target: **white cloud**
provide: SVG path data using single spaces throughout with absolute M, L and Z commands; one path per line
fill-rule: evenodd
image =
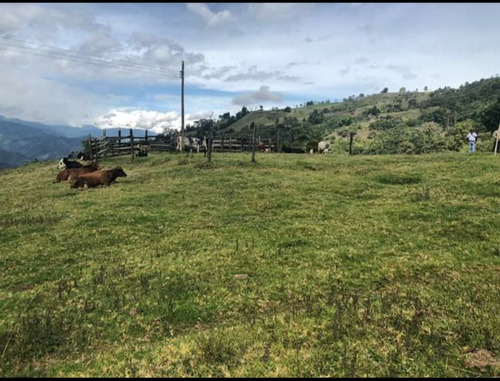
M 161 133 L 167 130 L 180 130 L 182 121 L 179 113 L 175 111 L 165 113 L 149 110 L 143 110 L 132 108 L 121 108 L 112 110 L 93 119 L 93 123 L 98 127 L 104 129 L 109 128 L 140 128 L 150 130 L 156 133 Z M 185 125 L 192 124 L 196 120 L 203 118 L 210 118 L 211 112 L 201 112 L 194 114 L 185 114 Z
M 90 92 L 61 83 L 45 79 L 41 73 L 47 72 L 43 65 L 34 66 L 22 60 L 23 56 L 11 52 L 9 58 L 0 55 L 0 71 L 2 75 L 0 82 L 0 87 L 5 91 L 0 91 L 0 115 L 52 124 L 68 124 L 79 127 L 83 115 L 90 112 L 103 112 L 102 108 L 109 102 L 114 100 L 98 96 Z M 22 70 L 25 65 L 29 65 L 32 70 Z
M 246 106 L 253 105 L 265 102 L 283 102 L 283 95 L 278 93 L 274 93 L 270 91 L 270 87 L 262 85 L 260 89 L 253 93 L 241 95 L 233 99 L 233 104 L 237 105 Z
M 121 45 L 117 39 L 113 36 L 111 31 L 107 29 L 100 28 L 90 33 L 87 39 L 82 45 L 76 49 L 82 52 L 93 55 L 105 55 L 109 52 L 121 48 Z
M 295 17 L 302 16 L 306 15 L 308 11 L 313 10 L 314 4 L 302 3 L 253 3 L 249 5 L 250 13 L 254 15 L 258 19 L 266 21 L 281 20 L 286 20 Z
M 300 78 L 290 76 L 283 73 L 279 71 L 267 72 L 256 69 L 258 68 L 255 65 L 248 68 L 247 72 L 241 72 L 237 74 L 227 77 L 224 81 L 231 82 L 249 80 L 255 80 L 260 81 L 269 79 L 274 78 L 285 81 L 291 81 L 293 82 L 298 80 Z
M 20 28 L 22 24 L 22 22 L 20 18 L 13 14 L 3 14 L 0 18 L 0 33 L 8 33 Z
M 207 26 L 212 27 L 223 23 L 231 18 L 231 11 L 225 10 L 218 12 L 213 12 L 209 9 L 207 5 L 203 3 L 188 3 L 187 6 L 188 9 L 197 14 L 206 22 Z

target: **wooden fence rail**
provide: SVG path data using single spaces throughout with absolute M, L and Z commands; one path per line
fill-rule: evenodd
M 152 152 L 176 152 L 177 138 L 177 134 L 162 136 L 148 136 L 147 131 L 143 137 L 136 136 L 131 129 L 129 135 L 122 135 L 120 130 L 118 136 L 108 137 L 103 130 L 103 136 L 99 138 L 94 138 L 90 137 L 87 139 L 90 152 L 91 159 L 98 160 L 105 157 L 109 157 L 129 155 L 133 158 L 140 150 L 145 149 Z M 252 138 L 238 137 L 239 138 L 220 136 L 214 138 L 212 142 L 212 148 L 213 152 L 240 152 L 252 150 Z M 277 142 L 271 139 L 261 139 L 260 137 L 255 142 L 256 146 L 260 140 L 265 143 L 270 152 L 276 152 Z

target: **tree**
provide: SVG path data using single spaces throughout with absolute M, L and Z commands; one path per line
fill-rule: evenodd
M 308 121 L 312 124 L 319 124 L 323 122 L 324 122 L 324 115 L 321 113 L 316 109 L 309 115 Z
M 417 102 L 415 98 L 411 98 L 410 100 L 409 98 L 408 105 L 409 109 L 412 108 L 416 108 L 417 106 Z
M 290 113 L 292 111 L 290 107 L 288 105 L 286 108 L 285 106 L 284 112 L 286 112 Z
M 400 95 L 401 94 L 407 93 L 405 92 L 407 91 L 405 87 L 401 87 L 399 91 Z
M 495 104 L 494 103 L 485 109 L 483 111 L 480 115 L 480 120 L 482 124 L 486 127 L 488 131 L 492 131 L 497 130 L 500 122 L 500 96 Z
M 362 112 L 363 117 L 364 116 L 368 116 L 372 115 L 376 117 L 377 116 L 381 113 L 380 109 L 375 105 L 374 106 Z
M 383 93 L 388 93 L 388 88 L 386 87 L 380 92 Z

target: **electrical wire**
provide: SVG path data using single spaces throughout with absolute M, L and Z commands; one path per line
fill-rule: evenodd
M 24 44 L 29 44 L 42 46 L 62 51 L 63 52 L 71 52 L 75 54 L 81 55 L 83 57 L 75 57 L 78 58 L 96 58 L 100 60 L 104 60 L 104 63 L 111 63 L 115 62 L 146 69 L 152 69 L 156 71 L 166 72 L 170 72 L 172 74 L 179 74 L 178 70 L 167 68 L 159 68 L 156 66 L 144 64 L 133 62 L 129 60 L 120 59 L 116 59 L 110 62 L 109 60 L 101 56 L 95 55 L 89 53 L 85 53 L 77 50 L 71 49 L 62 48 L 40 43 L 36 42 L 29 41 L 8 37 L 0 36 L 0 39 L 8 40 L 13 41 L 20 42 Z M 11 43 L 12 46 L 19 47 L 27 49 L 32 49 L 44 52 L 51 53 L 55 53 L 60 55 L 64 54 L 57 52 L 51 52 L 41 49 L 26 46 L 22 45 L 16 45 Z M 8 44 L 5 41 L 4 44 Z

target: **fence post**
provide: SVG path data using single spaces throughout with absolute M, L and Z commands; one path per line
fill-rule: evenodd
M 96 161 L 100 160 L 99 159 L 98 142 L 98 140 L 96 139 L 94 139 L 93 142 L 94 158 L 95 156 Z
M 277 135 L 277 143 L 275 148 L 277 153 L 278 151 L 279 153 L 279 137 L 280 131 L 278 128 Z
M 118 132 L 118 143 L 116 147 L 116 145 L 112 148 L 114 148 L 112 154 L 114 157 L 116 150 L 117 147 L 118 149 L 118 153 L 121 146 L 121 128 Z
M 131 160 L 135 159 L 134 158 L 134 140 L 133 131 L 134 130 L 130 129 L 130 136 L 131 152 Z
M 89 133 L 89 136 L 87 140 L 88 142 L 88 147 L 91 161 L 95 160 L 94 159 L 93 151 L 92 147 L 92 143 L 91 136 Z
M 224 148 L 224 135 L 222 135 L 221 145 L 220 150 L 220 152 L 223 152 Z
M 252 123 L 253 125 L 253 129 L 252 146 L 252 158 L 251 162 L 256 162 L 255 157 L 255 153 L 256 149 L 255 145 L 256 133 L 256 125 L 253 121 Z
M 146 129 L 145 131 L 145 142 L 146 146 L 148 142 L 148 133 Z
M 354 132 L 350 132 L 349 150 L 349 155 L 352 155 L 352 148 L 353 142 L 353 138 L 355 134 Z
M 103 149 L 104 149 L 106 141 L 106 131 L 104 128 L 102 131 L 102 136 L 101 140 L 104 144 L 103 145 Z M 99 147 L 96 141 L 96 149 L 98 153 L 99 151 Z M 106 150 L 104 150 L 103 155 L 103 157 L 106 157 Z
M 208 148 L 207 157 L 207 163 L 210 163 L 211 161 L 212 148 L 213 136 L 212 132 L 213 122 L 214 121 L 210 120 L 209 125 L 209 130 L 208 145 L 207 150 Z

